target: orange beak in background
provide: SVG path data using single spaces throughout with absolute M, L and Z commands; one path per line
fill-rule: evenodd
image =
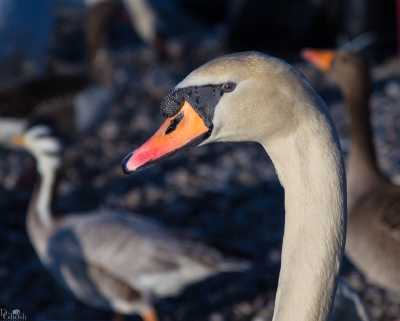
M 24 137 L 20 135 L 17 135 L 13 137 L 11 141 L 12 144 L 17 147 L 23 147 L 25 145 L 25 141 Z
M 185 101 L 179 113 L 172 117 L 168 117 L 154 135 L 138 148 L 129 154 L 124 158 L 122 166 L 125 173 L 131 173 L 144 166 L 171 154 L 176 151 L 202 137 L 209 133 L 211 129 L 207 127 L 204 121 L 190 104 L 186 101 Z
M 331 70 L 336 54 L 333 50 L 324 50 L 308 49 L 304 49 L 301 54 L 303 58 L 315 66 L 319 69 L 324 72 L 327 72 Z

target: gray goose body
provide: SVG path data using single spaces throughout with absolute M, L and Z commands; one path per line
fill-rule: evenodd
M 64 216 L 59 216 L 52 211 L 52 203 L 56 192 L 58 171 L 61 164 L 59 141 L 50 136 L 49 128 L 42 126 L 34 126 L 25 133 L 22 143 L 36 158 L 41 179 L 33 194 L 28 211 L 27 226 L 29 237 L 41 261 L 62 285 L 73 293 L 78 299 L 87 304 L 102 309 L 109 309 L 122 314 L 139 313 L 147 320 L 156 320 L 151 305 L 151 299 L 156 296 L 168 296 L 177 294 L 181 289 L 190 283 L 201 280 L 215 273 L 230 270 L 240 270 L 248 266 L 242 262 L 227 261 L 218 251 L 188 239 L 180 238 L 177 234 L 154 221 L 134 214 L 109 210 L 103 210 L 81 213 L 70 213 Z
M 333 78 L 340 88 L 343 94 L 347 111 L 351 120 L 350 127 L 351 143 L 347 165 L 348 204 L 349 211 L 346 251 L 353 262 L 365 275 L 372 282 L 381 287 L 400 293 L 400 187 L 392 184 L 379 168 L 374 143 L 370 115 L 370 98 L 372 87 L 371 75 L 368 64 L 357 53 L 325 51 L 325 66 L 321 65 L 321 52 L 309 50 L 305 55 L 308 59 Z
M 77 298 L 90 305 L 101 308 L 112 309 L 124 313 L 131 313 L 145 305 L 145 302 L 155 296 L 165 296 L 176 295 L 185 285 L 202 279 L 213 273 L 235 267 L 228 265 L 219 253 L 199 244 L 178 239 L 157 223 L 126 213 L 104 212 L 72 216 L 58 221 L 53 229 L 48 230 L 38 222 L 38 218 L 32 217 L 28 219 L 28 229 L 31 240 L 43 263 Z M 206 259 L 201 256 L 206 253 Z

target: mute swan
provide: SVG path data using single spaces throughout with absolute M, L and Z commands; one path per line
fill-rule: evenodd
M 302 53 L 305 58 L 334 79 L 340 87 L 344 97 L 346 107 L 351 119 L 351 143 L 347 168 L 348 207 L 349 211 L 346 251 L 353 262 L 367 277 L 372 282 L 382 287 L 400 292 L 400 187 L 391 184 L 379 168 L 376 156 L 371 127 L 369 102 L 372 88 L 370 72 L 367 64 L 361 57 L 354 53 L 341 51 L 333 51 L 307 50 Z
M 62 166 L 62 145 L 48 126 L 37 124 L 28 128 L 24 134 L 13 138 L 13 143 L 27 149 L 35 158 L 41 179 L 31 198 L 27 219 L 27 228 L 30 239 L 41 261 L 61 284 L 83 302 L 91 306 L 103 309 L 109 309 L 122 314 L 140 313 L 145 321 L 158 321 L 155 311 L 151 306 L 151 299 L 155 296 L 169 296 L 177 294 L 182 288 L 192 282 L 198 281 L 218 272 L 240 270 L 248 267 L 247 262 L 227 260 L 217 251 L 198 243 L 179 237 L 163 226 L 149 219 L 133 214 L 104 209 L 85 213 L 70 213 L 66 216 L 54 213 L 52 208 Z
M 166 119 L 157 132 L 145 143 L 127 156 L 123 162 L 123 171 L 130 173 L 174 152 L 191 143 L 197 143 L 254 141 L 262 145 L 270 156 L 285 192 L 285 223 L 280 276 L 275 305 L 274 320 L 319 321 L 328 320 L 336 288 L 337 277 L 344 249 L 346 214 L 346 191 L 344 169 L 337 136 L 323 102 L 304 79 L 287 64 L 275 58 L 255 52 L 247 52 L 220 57 L 193 71 L 171 91 L 162 104 L 162 111 Z

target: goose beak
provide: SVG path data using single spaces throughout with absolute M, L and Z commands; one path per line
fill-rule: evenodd
M 324 50 L 308 49 L 304 49 L 301 54 L 304 59 L 312 64 L 319 69 L 324 72 L 327 72 L 331 70 L 336 55 L 334 51 L 332 50 Z
M 11 140 L 11 144 L 17 147 L 21 147 L 25 146 L 25 140 L 23 136 L 21 135 L 18 135 L 14 136 Z
M 189 103 L 185 101 L 179 113 L 172 117 L 168 117 L 162 124 L 155 134 L 142 145 L 128 155 L 123 159 L 122 166 L 125 173 L 131 173 L 173 153 L 186 146 L 205 139 L 211 130 L 205 123 L 203 119 Z

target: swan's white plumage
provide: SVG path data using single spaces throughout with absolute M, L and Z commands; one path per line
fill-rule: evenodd
M 277 59 L 255 52 L 247 52 L 226 56 L 216 59 L 193 71 L 176 88 L 233 82 L 237 83 L 236 90 L 222 96 L 214 111 L 213 129 L 209 137 L 203 144 L 221 141 L 254 141 L 260 143 L 266 150 L 274 165 L 278 176 L 285 190 L 285 227 L 281 270 L 275 306 L 274 321 L 324 321 L 328 318 L 334 296 L 338 272 L 344 248 L 346 213 L 346 191 L 343 164 L 337 136 L 327 111 L 323 102 L 300 74 L 287 64 Z

